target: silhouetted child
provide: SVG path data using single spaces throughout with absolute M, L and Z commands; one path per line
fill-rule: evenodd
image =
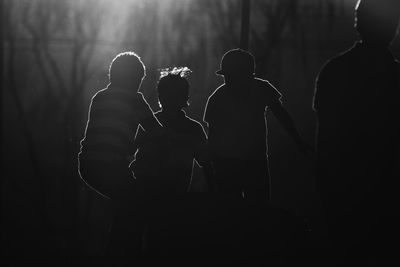
M 98 192 L 108 197 L 117 198 L 127 195 L 133 181 L 132 173 L 129 169 L 129 157 L 133 155 L 133 146 L 134 136 L 139 125 L 143 128 L 157 134 L 161 132 L 162 127 L 154 116 L 150 107 L 145 100 L 142 94 L 138 92 L 142 81 L 145 76 L 145 68 L 140 58 L 133 52 L 125 52 L 117 55 L 111 63 L 109 70 L 109 85 L 95 94 L 92 98 L 90 105 L 88 119 L 84 137 L 81 143 L 81 150 L 79 154 L 79 169 L 82 179 L 90 186 Z
M 209 126 L 208 143 L 216 178 L 218 191 L 223 194 L 227 194 L 252 200 L 264 204 L 270 197 L 270 180 L 268 168 L 266 140 L 267 135 L 265 115 L 267 110 L 271 110 L 295 142 L 301 152 L 305 152 L 311 149 L 301 138 L 291 117 L 281 103 L 281 93 L 268 81 L 254 77 L 255 65 L 253 54 L 241 49 L 234 49 L 225 53 L 221 62 L 221 69 L 215 73 L 224 76 L 225 83 L 217 88 L 209 98 L 204 115 L 204 120 Z
M 82 179 L 93 189 L 104 196 L 111 198 L 113 206 L 114 219 L 110 243 L 108 249 L 112 261 L 122 260 L 123 251 L 130 250 L 132 254 L 137 251 L 140 244 L 136 228 L 130 225 L 133 210 L 134 184 L 134 178 L 130 169 L 128 159 L 133 157 L 133 145 L 134 137 L 139 125 L 154 135 L 162 135 L 162 127 L 154 116 L 151 109 L 145 100 L 142 94 L 138 92 L 142 81 L 145 76 L 145 67 L 139 57 L 133 52 L 125 52 L 117 55 L 111 63 L 109 70 L 109 85 L 95 94 L 91 101 L 85 135 L 81 143 L 81 151 L 79 155 L 79 171 Z
M 137 152 L 131 165 L 137 184 L 136 191 L 138 199 L 138 217 L 142 218 L 141 225 L 142 233 L 148 233 L 153 237 L 154 223 L 159 226 L 161 222 L 155 222 L 153 218 L 157 218 L 158 214 L 166 210 L 171 210 L 171 203 L 180 207 L 187 205 L 184 200 L 190 186 L 194 161 L 198 162 L 202 166 L 210 192 L 215 190 L 212 178 L 211 166 L 206 154 L 206 134 L 201 124 L 187 116 L 183 109 L 188 106 L 189 92 L 189 84 L 186 77 L 191 71 L 187 68 L 174 68 L 162 71 L 157 88 L 159 103 L 163 110 L 154 114 L 162 124 L 166 134 L 157 140 L 149 138 L 149 132 L 139 129 L 135 141 Z M 154 238 L 147 239 L 144 234 L 144 240 L 150 240 L 149 248 L 143 243 L 143 249 L 148 248 L 151 252 L 155 245 Z M 169 220 L 174 221 L 186 215 L 168 214 Z M 173 202 L 178 199 L 183 200 L 178 203 Z
M 159 144 L 148 142 L 148 133 L 141 130 L 138 131 L 135 141 L 138 150 L 136 157 L 131 166 L 137 181 L 139 191 L 143 194 L 155 194 L 159 193 L 163 194 L 180 193 L 188 192 L 191 181 L 192 173 L 192 168 L 195 161 L 202 166 L 209 189 L 214 191 L 214 184 L 212 178 L 211 166 L 206 154 L 206 143 L 207 137 L 201 124 L 187 116 L 183 110 L 188 106 L 189 94 L 189 84 L 187 80 L 187 75 L 191 72 L 187 67 L 162 70 L 157 88 L 159 103 L 162 108 L 162 110 L 154 114 L 160 122 L 167 133 L 167 139 L 161 138 L 158 143 Z

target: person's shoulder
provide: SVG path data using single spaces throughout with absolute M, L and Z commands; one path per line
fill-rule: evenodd
M 211 99 L 218 99 L 223 93 L 223 91 L 226 86 L 227 85 L 223 84 L 221 85 L 215 89 L 211 95 L 210 95 L 208 99 L 210 100 Z
M 108 87 L 101 89 L 94 93 L 91 99 L 92 102 L 99 101 L 97 100 L 102 99 L 106 97 L 108 93 Z
M 351 63 L 356 53 L 357 49 L 356 45 L 355 45 L 350 48 L 344 51 L 343 51 L 336 55 L 328 59 L 323 65 L 320 72 L 335 71 L 340 71 L 340 70 L 344 71 Z
M 280 99 L 282 95 L 268 80 L 255 77 L 253 80 L 254 85 L 256 85 L 252 87 L 255 88 L 256 92 L 257 92 L 256 97 L 260 97 L 260 101 L 262 99 L 268 98 L 267 99 L 277 98 Z
M 101 90 L 97 93 L 98 96 L 103 98 L 107 98 L 111 99 L 125 102 L 126 101 L 131 101 L 132 99 L 137 97 L 137 92 L 135 91 L 128 90 L 125 88 L 109 84 L 107 87 Z
M 147 102 L 144 96 L 141 92 L 134 92 L 132 95 L 133 98 L 139 100 L 139 101 L 143 101 L 143 102 L 147 103 Z
M 185 114 L 185 120 L 187 124 L 193 131 L 200 132 L 204 132 L 204 128 L 202 124 L 198 121 L 190 117 Z
M 345 51 L 327 60 L 322 66 L 319 71 L 316 79 L 316 83 L 317 83 L 319 87 L 326 83 L 326 82 L 330 83 L 336 81 L 336 77 L 346 69 L 348 64 L 348 51 Z
M 274 88 L 274 87 L 268 80 L 256 77 L 253 80 L 254 85 L 258 88 L 266 88 L 264 87 Z
M 192 118 L 185 114 L 185 120 L 188 125 L 190 125 L 195 128 L 202 127 L 203 127 L 201 123 L 198 121 Z
M 131 97 L 132 101 L 139 107 L 143 107 L 145 108 L 150 107 L 150 106 L 144 96 L 141 92 L 134 92 Z
M 208 98 L 206 104 L 206 105 L 203 116 L 203 121 L 209 123 L 209 120 L 216 115 L 215 112 L 224 101 L 224 97 L 223 95 L 224 89 L 227 85 L 223 84 L 216 89 L 214 91 Z
M 108 93 L 109 92 L 108 87 L 104 87 L 106 88 L 103 88 L 94 93 L 93 98 L 96 97 L 100 97 Z

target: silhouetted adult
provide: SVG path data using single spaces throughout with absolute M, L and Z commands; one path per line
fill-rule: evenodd
M 131 166 L 137 181 L 138 187 L 145 187 L 144 191 L 151 193 L 149 191 L 169 194 L 174 193 L 181 193 L 188 192 L 191 180 L 194 161 L 198 162 L 203 169 L 208 186 L 212 192 L 214 184 L 212 176 L 211 164 L 206 153 L 206 145 L 207 137 L 202 125 L 200 123 L 186 115 L 183 109 L 188 106 L 189 94 L 189 85 L 187 77 L 191 71 L 187 67 L 181 68 L 166 69 L 161 72 L 161 77 L 158 83 L 157 88 L 159 103 L 162 110 L 154 114 L 163 126 L 167 134 L 165 139 L 164 137 L 156 143 L 152 142 L 148 143 L 147 132 L 140 129 L 137 134 L 135 141 L 138 150 L 136 157 Z
M 400 7 L 397 0 L 365 0 L 357 2 L 355 27 L 361 38 L 351 49 L 328 61 L 322 69 L 317 79 L 313 106 L 318 116 L 317 149 L 317 182 L 334 246 L 345 257 L 345 253 L 354 254 L 357 249 L 364 254 L 374 255 L 376 251 L 364 249 L 367 247 L 377 249 L 370 240 L 377 230 L 373 230 L 374 226 L 379 225 L 384 229 L 389 220 L 383 220 L 381 215 L 389 211 L 388 206 L 392 207 L 397 194 L 398 180 L 394 173 L 395 161 L 398 156 L 399 143 L 398 139 L 400 135 L 397 109 L 400 89 L 400 68 L 388 48 L 395 36 L 399 21 Z
M 254 77 L 255 64 L 253 55 L 241 49 L 234 49 L 225 53 L 221 62 L 221 69 L 215 73 L 224 76 L 225 83 L 216 89 L 208 100 L 203 120 L 209 125 L 209 147 L 216 178 L 218 191 L 223 194 L 228 194 L 253 200 L 265 202 L 270 198 L 270 179 L 268 171 L 266 141 L 266 109 L 271 110 L 297 144 L 301 151 L 306 151 L 310 147 L 302 140 L 295 127 L 293 121 L 281 102 L 281 93 L 268 81 Z

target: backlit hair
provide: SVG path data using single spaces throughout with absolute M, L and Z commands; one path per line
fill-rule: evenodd
M 161 107 L 171 107 L 176 109 L 180 109 L 188 106 L 189 92 L 189 83 L 187 79 L 192 71 L 186 67 L 174 67 L 160 70 L 160 78 L 158 82 L 157 88 L 159 103 Z
M 145 67 L 139 56 L 135 53 L 131 51 L 126 51 L 128 52 L 123 52 L 118 54 L 112 61 L 109 68 L 109 79 L 111 83 L 118 85 L 126 83 L 128 81 L 132 81 L 140 83 L 145 76 Z

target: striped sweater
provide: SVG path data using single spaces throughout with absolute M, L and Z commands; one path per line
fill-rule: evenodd
M 133 151 L 130 151 L 138 125 L 144 120 L 153 116 L 151 109 L 141 93 L 131 90 L 109 85 L 108 87 L 97 92 L 92 98 L 84 137 L 81 142 L 81 146 L 80 159 L 113 161 L 111 160 L 124 160 Z

